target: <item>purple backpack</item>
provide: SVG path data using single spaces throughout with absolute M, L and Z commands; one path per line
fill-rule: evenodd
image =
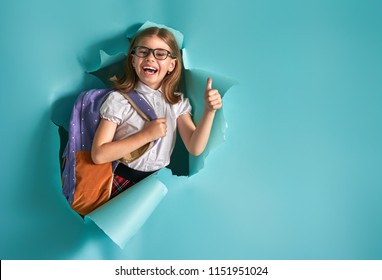
M 94 136 L 100 120 L 100 107 L 108 95 L 112 91 L 109 89 L 91 89 L 80 94 L 75 102 L 70 119 L 68 135 L 68 141 L 62 156 L 63 160 L 62 181 L 62 191 L 68 202 L 72 206 L 79 179 L 80 175 L 77 166 L 78 155 L 84 152 L 90 155 Z M 123 95 L 146 121 L 156 119 L 155 112 L 137 92 L 133 91 Z M 141 155 L 146 151 L 152 147 L 155 143 L 149 143 L 134 159 Z M 118 162 L 114 162 L 109 164 L 111 172 L 113 172 Z M 92 166 L 92 168 L 99 168 L 91 160 L 87 164 Z M 88 214 L 83 212 L 75 210 L 81 214 Z

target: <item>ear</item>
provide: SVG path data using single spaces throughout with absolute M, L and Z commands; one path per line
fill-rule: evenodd
M 168 71 L 172 72 L 175 68 L 176 66 L 177 60 L 176 59 L 172 59 L 168 68 Z

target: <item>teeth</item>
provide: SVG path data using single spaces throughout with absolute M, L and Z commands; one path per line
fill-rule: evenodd
M 158 70 L 152 67 L 144 67 L 144 70 L 150 70 L 155 71 Z

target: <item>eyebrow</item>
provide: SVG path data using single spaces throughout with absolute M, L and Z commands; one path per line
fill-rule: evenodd
M 164 50 L 170 52 L 171 52 L 173 51 L 162 48 L 150 48 L 146 46 L 142 45 L 138 45 L 134 47 L 142 47 L 152 50 Z

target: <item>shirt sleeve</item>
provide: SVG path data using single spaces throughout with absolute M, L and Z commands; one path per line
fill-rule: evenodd
M 119 126 L 122 122 L 127 109 L 131 106 L 128 102 L 120 93 L 116 92 L 111 92 L 108 96 L 102 105 L 100 109 L 100 117 L 104 119 L 106 119 L 115 123 Z
M 187 114 L 191 114 L 192 108 L 191 106 L 188 98 L 184 97 L 184 95 L 180 93 L 181 99 L 176 105 L 175 103 L 175 113 L 177 118 L 182 115 Z

